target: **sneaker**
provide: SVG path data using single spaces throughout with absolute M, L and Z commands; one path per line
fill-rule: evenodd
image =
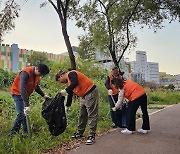
M 72 138 L 79 139 L 77 138 L 82 138 L 84 136 L 78 132 L 76 132 L 70 137 Z
M 88 138 L 86 142 L 86 145 L 90 145 L 94 143 L 95 141 L 95 137 L 93 136 L 88 136 Z
M 145 134 L 149 133 L 148 132 L 148 130 L 144 130 L 141 128 L 142 129 L 138 129 L 137 132 Z
M 126 128 L 127 129 L 122 130 L 121 133 L 126 134 L 132 134 L 134 132 L 132 131 L 131 131 Z

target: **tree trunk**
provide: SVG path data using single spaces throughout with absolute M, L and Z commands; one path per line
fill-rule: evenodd
M 76 67 L 75 57 L 73 53 L 71 44 L 69 38 L 69 37 L 66 30 L 64 29 L 62 29 L 63 34 L 65 42 L 68 52 L 71 64 L 71 69 L 74 69 L 75 71 Z

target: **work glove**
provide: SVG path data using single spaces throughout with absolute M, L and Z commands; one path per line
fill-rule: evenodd
M 46 99 L 50 99 L 51 97 L 45 94 L 43 98 Z
M 60 92 L 62 96 L 66 96 L 67 95 L 67 91 L 64 89 L 60 91 Z
M 65 106 L 65 113 L 67 114 L 69 110 L 69 107 Z
M 30 107 L 24 107 L 24 114 L 27 115 L 28 115 L 30 111 Z
M 108 95 L 112 95 L 112 89 L 109 89 L 108 91 Z
M 116 111 L 117 110 L 115 106 L 114 108 L 113 106 L 112 111 Z
M 117 104 L 116 102 L 115 107 L 112 108 L 112 111 L 122 110 L 122 104 L 118 103 Z

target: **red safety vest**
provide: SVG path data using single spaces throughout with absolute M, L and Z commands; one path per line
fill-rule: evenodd
M 17 95 L 21 95 L 20 90 L 20 72 L 25 71 L 28 73 L 29 77 L 28 82 L 26 86 L 27 96 L 29 97 L 36 88 L 40 79 L 40 76 L 36 76 L 36 78 L 34 81 L 33 72 L 33 67 L 31 66 L 32 67 L 27 67 L 21 70 L 18 74 L 14 80 L 14 81 L 11 88 L 11 93 Z
M 74 70 L 69 72 L 68 71 L 68 75 L 70 72 L 76 72 L 77 74 L 78 81 L 78 85 L 74 88 L 73 92 L 77 95 L 81 97 L 84 97 L 87 92 L 93 87 L 94 83 L 86 76 L 82 73 L 78 71 Z M 71 83 L 71 82 L 68 77 L 68 87 Z
M 116 85 L 112 84 L 113 76 L 111 73 L 109 76 L 110 82 L 110 86 L 112 89 L 112 95 L 114 95 L 118 94 L 119 91 L 118 90 L 115 86 Z M 122 76 L 120 75 L 119 74 L 118 78 L 122 79 Z
M 134 82 L 130 80 L 126 80 L 124 83 L 123 90 L 124 88 L 124 97 L 128 99 L 130 101 L 132 101 L 138 98 L 144 94 L 145 93 L 146 93 L 144 88 L 135 82 Z

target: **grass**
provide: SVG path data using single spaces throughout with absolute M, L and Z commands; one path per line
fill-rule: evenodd
M 163 91 L 157 90 L 159 91 L 152 91 L 154 92 L 149 91 L 147 92 L 148 96 L 149 104 L 164 104 L 168 105 L 175 104 L 180 102 L 180 92 L 178 91 L 168 91 L 170 90 Z

